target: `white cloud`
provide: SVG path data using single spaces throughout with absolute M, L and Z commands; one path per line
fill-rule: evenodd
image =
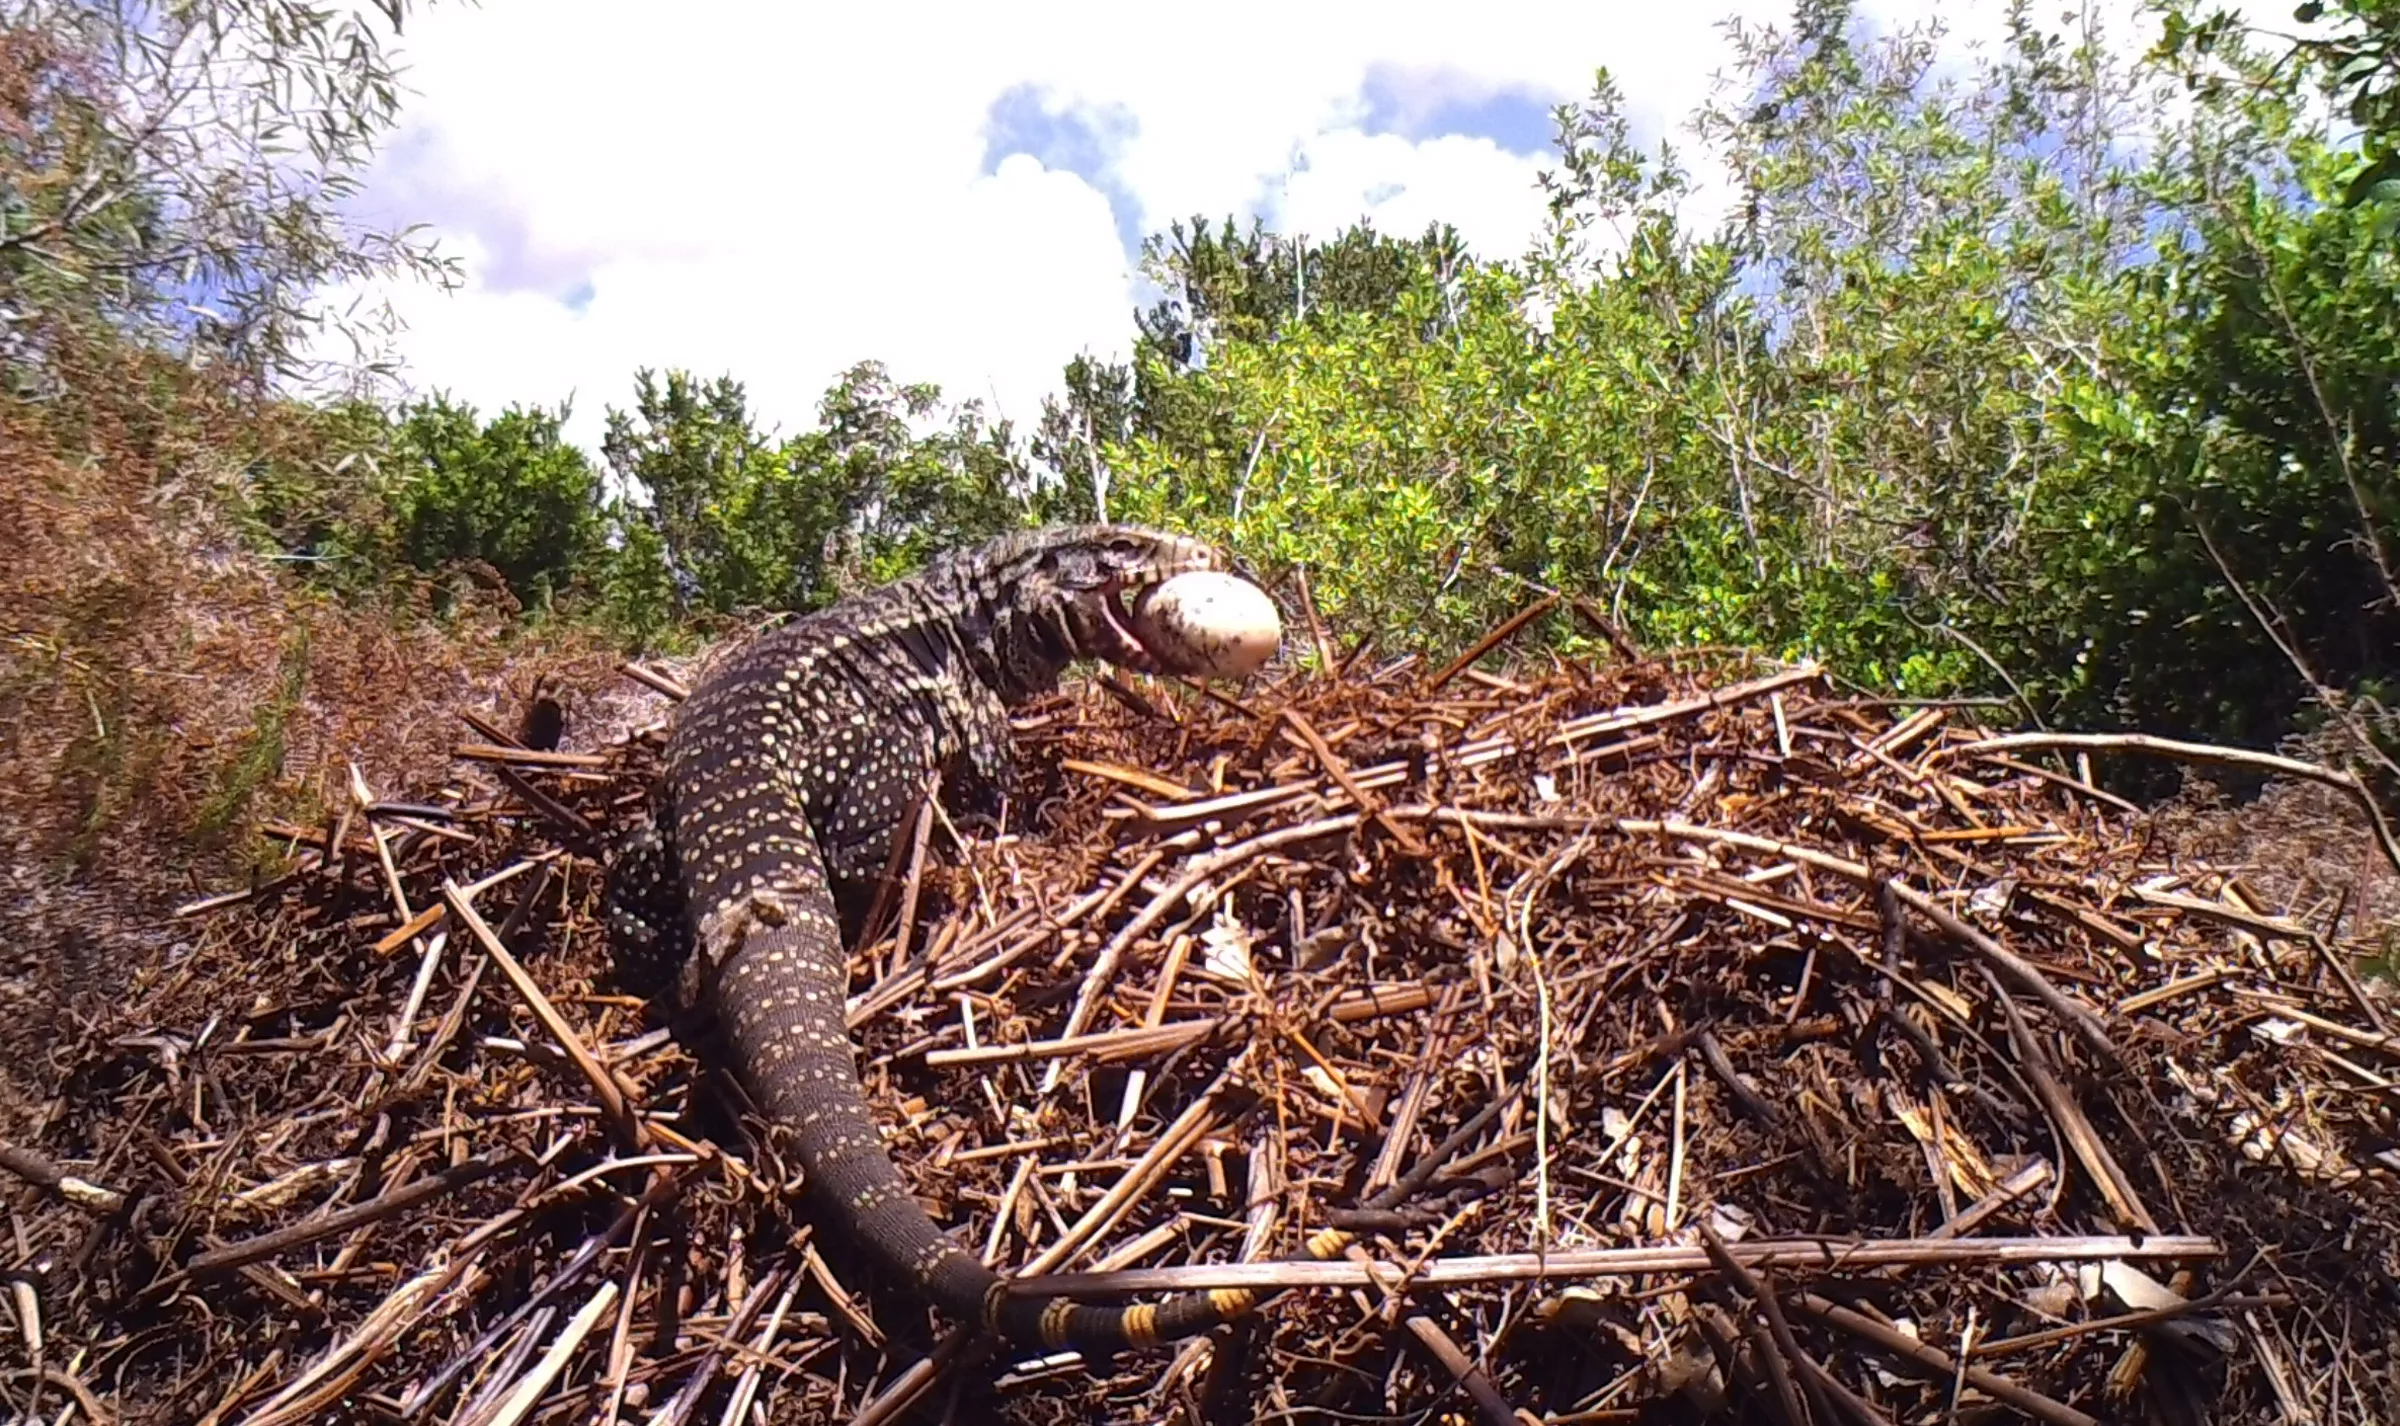
M 467 285 L 451 295 L 407 286 L 388 293 L 410 327 L 400 349 L 413 385 L 446 388 L 486 409 L 577 395 L 571 435 L 596 449 L 604 404 L 628 404 L 635 367 L 677 365 L 746 382 L 756 411 L 788 431 L 813 424 L 816 399 L 844 366 L 867 357 L 1028 423 L 1070 356 L 1123 353 L 1137 296 L 1110 195 L 1149 233 L 1177 218 L 1260 212 L 1273 224 L 1325 235 L 1362 216 L 1399 235 L 1443 219 L 1487 255 L 1515 255 L 1532 240 L 1542 212 L 1533 174 L 1545 160 L 1438 127 L 1441 114 L 1502 92 L 1543 106 L 1583 96 L 1601 64 L 1618 76 L 1644 144 L 1681 125 L 1727 59 L 1716 24 L 1727 12 L 1780 20 L 1785 0 L 1560 5 L 1499 0 L 1476 7 L 1227 0 L 1202 12 L 1071 3 L 925 7 L 747 5 L 691 0 L 669 12 L 627 0 L 515 0 L 479 6 L 438 4 L 414 17 L 402 46 L 414 97 L 364 200 L 376 220 L 425 221 L 467 265 Z M 986 123 L 1001 96 L 1031 87 L 1050 102 L 1129 118 L 1101 170 L 1077 176 L 1021 155 L 985 172 Z M 1401 134 L 1367 132 L 1370 75 L 1418 77 L 1398 106 Z M 1938 0 L 1886 0 L 1878 12 L 1922 13 Z
M 1280 228 L 1314 237 L 1327 237 L 1365 216 L 1380 233 L 1412 238 L 1433 222 L 1449 222 L 1478 253 L 1513 256 L 1528 246 L 1543 216 L 1543 196 L 1536 185 L 1536 174 L 1550 160 L 1504 152 L 1488 138 L 1445 135 L 1415 142 L 1389 134 L 1367 135 L 1353 128 L 1319 134 L 1309 146 L 1307 168 L 1286 178 L 1273 203 Z

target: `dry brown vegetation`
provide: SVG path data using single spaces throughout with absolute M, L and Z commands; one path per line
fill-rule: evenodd
M 572 630 L 513 634 L 502 610 L 467 608 L 437 627 L 406 591 L 384 608 L 345 604 L 306 587 L 251 551 L 224 518 L 224 490 L 254 461 L 308 459 L 306 425 L 174 363 L 112 346 L 53 352 L 49 399 L 0 403 L 0 763 L 0 1049 L 0 1065 L 26 1069 L 61 1009 L 112 992 L 137 961 L 172 943 L 164 912 L 196 889 L 247 875 L 260 853 L 258 830 L 272 816 L 307 821 L 342 793 L 351 761 L 380 785 L 408 785 L 437 777 L 461 708 L 490 709 L 536 675 L 605 669 L 608 657 L 593 636 Z
M 2276 904 L 2295 907 L 2353 929 L 2366 957 L 2362 967 L 2388 985 L 2400 967 L 2400 874 L 2377 852 L 2370 826 L 2353 799 L 2323 785 L 2277 778 L 2247 797 L 2230 794 L 2198 769 L 2189 774 L 2177 797 L 2159 807 L 2156 814 L 2200 857 L 2244 877 Z M 2366 765 L 2348 734 L 2329 733 L 2292 740 L 2291 755 L 2327 766 Z
M 120 1198 L 15 1192 L 49 1340 L 42 1389 L 138 1422 L 736 1420 L 747 1398 L 777 1421 L 1010 1420 L 1811 1421 L 2389 1420 L 2400 1404 L 2400 1214 L 2389 1106 L 2394 1007 L 2341 971 L 2360 929 L 2320 904 L 2276 905 L 2154 819 L 1989 750 L 1961 713 L 1855 704 L 1811 675 L 1659 662 L 1428 678 L 1420 665 L 1275 680 L 1232 703 L 1165 686 L 1075 688 L 1025 718 L 1029 776 L 1006 839 L 953 849 L 938 830 L 855 967 L 852 1019 L 896 1159 L 939 1214 L 1004 1264 L 1095 1295 L 1238 1281 L 1296 1291 L 1231 1335 L 1102 1364 L 989 1357 L 866 1274 L 752 1151 L 684 1040 L 647 1021 L 596 934 L 597 848 L 641 800 L 653 737 L 542 756 L 471 738 L 439 784 L 371 789 L 431 805 L 350 817 L 265 890 L 189 916 L 191 945 L 59 1052 L 22 1171 L 64 1170 Z M 1340 1260 L 1294 1263 L 1306 1232 L 1332 1222 L 1360 1235 Z

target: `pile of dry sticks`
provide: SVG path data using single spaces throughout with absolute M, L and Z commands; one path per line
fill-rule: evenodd
M 1290 1290 L 1236 1329 L 1108 1361 L 1015 1358 L 936 1318 L 818 1234 L 780 1166 L 754 1157 L 707 1058 L 612 970 L 595 918 L 606 837 L 641 808 L 658 727 L 583 752 L 527 747 L 481 718 L 448 787 L 389 802 L 362 784 L 336 826 L 294 829 L 287 874 L 187 909 L 192 940 L 59 1055 L 54 1101 L 7 1157 L 0 1420 L 231 1423 L 1226 1421 L 1449 1422 L 2389 1421 L 2400 1418 L 2394 1108 L 2400 1041 L 2329 908 L 2273 907 L 2035 741 L 1985 736 L 1957 705 L 1907 709 L 1842 697 L 1822 673 L 1687 659 L 1278 672 L 1239 690 L 1103 677 L 1028 709 L 1008 834 L 964 843 L 934 814 L 897 848 L 892 896 L 856 963 L 851 1020 L 893 1157 L 938 1216 L 1005 1268 L 1105 1300 L 1231 1283 Z M 1302 1239 L 1329 1223 L 1360 1234 L 1344 1258 L 1305 1261 Z

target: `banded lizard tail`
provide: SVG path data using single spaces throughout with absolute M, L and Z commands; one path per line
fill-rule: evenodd
M 625 952 L 679 967 L 680 999 L 713 1010 L 740 1075 L 770 1126 L 789 1134 L 806 1179 L 840 1227 L 938 1307 L 1026 1347 L 1112 1350 L 1193 1335 L 1252 1310 L 1255 1294 L 1227 1289 L 1124 1307 L 1006 1293 L 1003 1279 L 937 1227 L 894 1170 L 864 1098 L 844 1020 L 848 970 L 840 908 L 882 873 L 898 827 L 937 770 L 944 804 L 966 817 L 994 812 L 1013 766 L 1008 709 L 1055 687 L 1067 663 L 1089 658 L 1139 670 L 1185 672 L 1142 643 L 1126 599 L 1185 571 L 1226 569 L 1226 559 L 1204 543 L 1137 527 L 1081 524 L 1020 533 L 936 558 L 914 575 L 789 622 L 737 652 L 700 682 L 674 715 L 652 829 L 627 841 L 611 873 L 611 922 Z M 1329 1230 L 1310 1240 L 1311 1255 L 1326 1256 L 1349 1239 Z

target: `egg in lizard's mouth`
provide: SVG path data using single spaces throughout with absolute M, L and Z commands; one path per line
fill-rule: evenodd
M 1120 661 L 1143 672 L 1166 672 L 1199 677 L 1245 677 L 1266 664 L 1281 642 L 1281 618 L 1273 602 L 1255 582 L 1216 567 L 1186 568 L 1169 577 L 1147 579 L 1131 592 L 1130 606 L 1120 603 L 1128 591 L 1125 580 L 1114 580 L 1102 592 L 1101 608 L 1112 635 L 1134 654 Z

